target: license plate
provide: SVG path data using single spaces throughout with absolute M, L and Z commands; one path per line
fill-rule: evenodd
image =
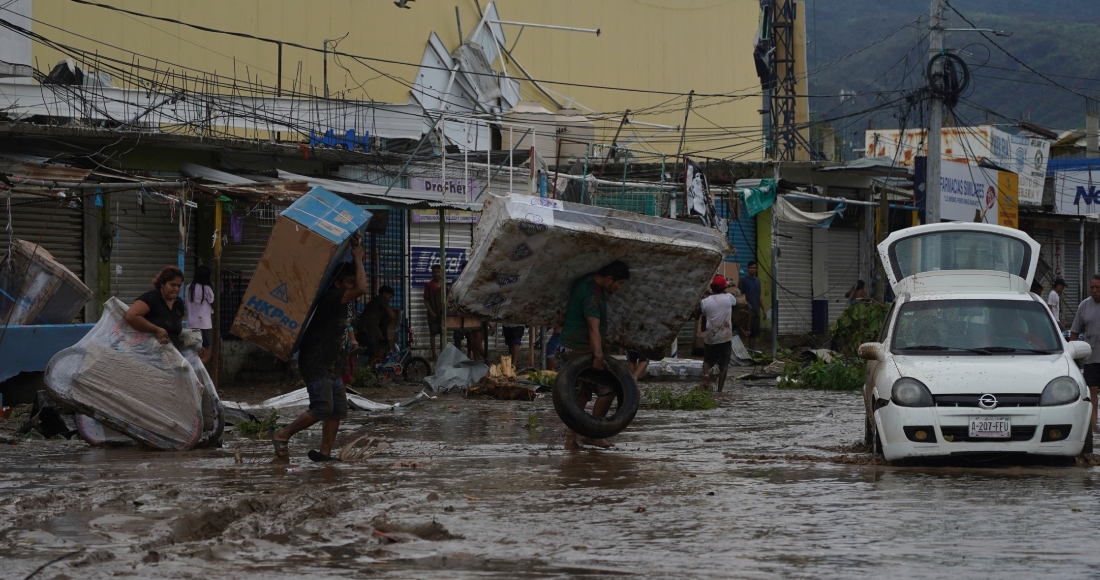
M 1010 419 L 1007 417 L 970 417 L 969 424 L 969 438 L 1007 438 L 1011 437 L 1011 430 Z

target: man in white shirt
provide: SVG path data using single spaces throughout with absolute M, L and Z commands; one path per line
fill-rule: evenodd
M 732 322 L 733 309 L 736 304 L 736 298 L 731 294 L 726 293 L 727 283 L 723 276 L 717 274 L 712 281 L 711 286 L 712 295 L 702 299 L 701 308 L 706 325 L 704 339 L 704 378 L 702 388 L 708 391 L 710 387 L 710 372 L 716 364 L 719 369 L 717 391 L 722 392 L 732 352 L 733 329 Z
M 1062 319 L 1060 311 L 1061 298 L 1061 294 L 1064 290 L 1065 286 L 1065 281 L 1061 278 L 1057 278 L 1054 282 L 1052 289 L 1047 298 L 1047 303 L 1060 330 L 1062 329 Z

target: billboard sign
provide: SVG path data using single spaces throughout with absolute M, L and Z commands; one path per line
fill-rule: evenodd
M 1059 159 L 1051 162 L 1051 172 L 1053 183 L 1055 213 L 1065 215 L 1091 215 L 1100 214 L 1100 159 L 1073 159 L 1063 160 Z

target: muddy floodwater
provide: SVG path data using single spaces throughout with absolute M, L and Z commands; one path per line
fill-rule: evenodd
M 643 408 L 612 450 L 563 451 L 559 423 L 547 397 L 533 402 L 470 400 L 450 395 L 399 413 L 354 414 L 342 427 L 338 446 L 361 436 L 358 461 L 312 465 L 304 455 L 317 445 L 321 431 L 313 428 L 291 442 L 295 474 L 269 462 L 271 445 L 226 432 L 224 448 L 176 454 L 130 448 L 94 449 L 79 441 L 30 441 L 0 448 L 0 578 L 23 578 L 50 562 L 35 578 L 159 577 L 170 578 L 479 577 L 521 578 L 614 576 L 747 578 L 954 577 L 1037 578 L 1100 577 L 1100 468 L 1069 463 L 1048 465 L 988 464 L 895 467 L 880 464 L 862 449 L 862 404 L 857 394 L 777 390 L 773 387 L 734 384 L 719 396 L 720 408 L 709 411 L 661 411 Z

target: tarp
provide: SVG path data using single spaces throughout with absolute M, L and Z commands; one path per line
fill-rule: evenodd
M 435 364 L 435 374 L 424 379 L 429 388 L 436 392 L 448 392 L 454 390 L 460 390 L 476 383 L 488 374 L 490 368 L 483 362 L 470 360 L 452 343 L 448 343 L 441 352 Z
M 823 212 L 807 212 L 799 209 L 782 197 L 778 197 L 775 203 L 776 218 L 780 221 L 815 227 L 827 228 L 838 215 L 841 215 L 846 206 L 842 203 L 831 211 Z
M 777 193 L 776 185 L 774 179 L 762 179 L 758 187 L 743 188 L 743 198 L 746 210 L 749 216 L 752 217 L 766 210 L 775 202 Z

